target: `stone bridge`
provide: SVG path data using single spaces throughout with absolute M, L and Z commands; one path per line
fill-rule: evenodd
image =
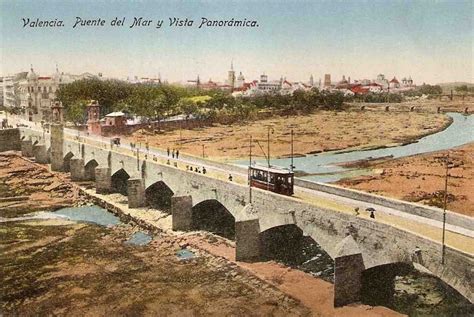
M 171 212 L 173 230 L 191 230 L 200 226 L 200 221 L 218 223 L 230 231 L 236 242 L 236 260 L 251 261 L 264 256 L 269 257 L 280 248 L 286 248 L 287 252 L 300 252 L 302 236 L 309 236 L 321 246 L 335 262 L 335 306 L 341 306 L 361 299 L 361 290 L 369 288 L 378 289 L 392 285 L 398 270 L 408 265 L 422 266 L 451 286 L 472 302 L 473 298 L 473 255 L 450 247 L 446 248 L 445 264 L 441 263 L 441 244 L 418 235 L 380 222 L 316 206 L 296 198 L 284 196 L 253 188 L 250 202 L 249 187 L 235 182 L 221 180 L 195 172 L 191 172 L 166 164 L 160 164 L 141 154 L 132 155 L 105 145 L 93 145 L 80 142 L 71 136 L 65 138 L 62 124 L 52 124 L 50 138 L 28 129 L 21 129 L 22 140 L 14 143 L 21 143 L 22 155 L 34 156 L 37 161 L 43 163 L 51 162 L 52 170 L 70 172 L 72 180 L 95 180 L 97 193 L 119 192 L 127 196 L 129 208 L 158 205 L 168 207 Z

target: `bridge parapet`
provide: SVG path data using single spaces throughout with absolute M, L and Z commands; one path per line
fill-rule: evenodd
M 357 200 L 379 205 L 391 208 L 429 219 L 438 221 L 442 221 L 443 217 L 443 211 L 438 208 L 408 202 L 372 194 L 352 189 L 345 188 L 330 184 L 325 184 L 313 182 L 301 179 L 295 179 L 295 185 L 328 193 Z M 474 220 L 473 218 L 449 211 L 447 211 L 446 223 L 452 225 L 470 230 L 474 230 Z

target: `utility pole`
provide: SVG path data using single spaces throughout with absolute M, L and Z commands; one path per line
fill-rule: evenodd
M 270 161 L 270 132 L 274 132 L 273 128 L 270 126 L 268 126 L 267 144 L 268 162 L 268 168 L 270 169 L 271 166 Z M 267 175 L 267 190 L 270 190 L 270 170 L 268 170 Z
M 271 164 L 270 163 L 270 132 L 273 133 L 274 131 L 272 127 L 270 126 L 268 126 L 267 144 L 267 146 L 268 159 L 267 160 L 268 166 L 270 169 Z
M 252 137 L 250 134 L 249 147 L 249 166 L 248 173 L 249 191 L 249 202 L 251 205 L 252 201 L 252 192 L 251 175 L 252 157 Z
M 290 171 L 293 172 L 294 164 L 294 147 L 293 143 L 294 139 L 294 131 L 295 130 L 291 129 L 291 162 Z
M 445 235 L 446 219 L 447 199 L 448 179 L 449 175 L 448 170 L 449 172 L 449 150 L 446 157 L 446 168 L 445 179 L 444 194 L 444 198 L 443 219 L 442 240 L 442 257 L 441 262 L 444 266 L 445 262 Z

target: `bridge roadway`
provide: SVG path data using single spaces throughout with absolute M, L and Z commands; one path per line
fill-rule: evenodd
M 473 231 L 470 226 L 448 225 L 446 234 L 447 258 L 452 257 L 452 263 L 445 266 L 440 264 L 441 222 L 380 205 L 377 205 L 301 187 L 296 187 L 294 196 L 290 198 L 254 189 L 256 200 L 266 206 L 267 211 L 258 214 L 260 225 L 260 232 L 276 227 L 293 223 L 298 225 L 307 235 L 311 235 L 335 259 L 338 255 L 337 245 L 347 234 L 347 230 L 353 235 L 352 228 L 357 227 L 355 235 L 357 242 L 361 248 L 366 269 L 383 265 L 385 263 L 405 261 L 408 256 L 412 262 L 417 262 L 455 288 L 472 302 L 472 256 L 474 252 Z M 248 191 L 247 176 L 243 169 L 233 166 L 226 168 L 222 163 L 217 166 L 213 163 L 197 158 L 181 155 L 179 160 L 169 159 L 164 152 L 156 149 L 145 151 L 134 151 L 124 146 L 111 146 L 108 138 L 96 138 L 65 129 L 64 144 L 64 154 L 71 150 L 77 157 L 78 153 L 74 148 L 80 149 L 81 144 L 87 145 L 85 156 L 100 149 L 113 155 L 112 165 L 120 157 L 123 166 L 126 156 L 130 162 L 144 161 L 161 166 L 162 179 L 173 170 L 181 170 L 183 174 L 195 179 L 216 179 L 222 188 L 222 195 L 214 195 L 226 197 L 226 190 L 239 192 L 240 196 Z M 49 146 L 48 134 L 38 127 L 22 131 L 23 135 L 39 140 Z M 306 211 L 317 213 L 323 211 L 331 223 L 328 229 L 315 215 L 307 216 Z M 208 172 L 206 175 L 186 171 L 186 164 L 201 168 L 205 166 Z M 285 217 L 275 212 L 271 217 L 265 216 L 271 209 L 276 210 L 282 207 L 290 209 Z M 416 260 L 413 253 L 418 249 L 426 250 L 424 262 Z M 376 209 L 376 219 L 369 219 L 364 209 L 370 206 Z M 395 244 L 382 252 L 383 246 L 377 245 L 377 241 Z M 358 207 L 362 210 L 359 216 L 354 216 L 354 207 Z M 314 228 L 323 226 L 327 233 L 323 234 Z M 393 241 L 387 242 L 386 236 L 394 235 Z M 402 248 L 405 255 L 387 253 L 395 251 L 399 253 Z M 223 203 L 230 211 L 235 205 Z M 233 181 L 229 182 L 227 178 L 230 172 L 233 176 Z M 239 212 L 231 211 L 237 221 Z M 193 198 L 198 197 L 200 193 L 193 193 Z M 113 173 L 121 168 L 113 167 Z M 191 180 L 190 185 L 194 186 L 195 181 Z M 169 183 L 174 182 L 170 176 Z M 310 205 L 317 208 L 304 207 Z M 136 163 L 125 163 L 131 165 Z M 338 221 L 342 219 L 343 224 Z M 171 165 L 167 164 L 168 159 Z M 177 167 L 172 166 L 176 163 Z

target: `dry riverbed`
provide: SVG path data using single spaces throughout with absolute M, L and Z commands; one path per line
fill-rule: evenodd
M 197 256 L 194 260 L 179 261 L 175 253 L 182 248 L 182 239 L 155 233 L 152 243 L 144 246 L 134 246 L 123 243 L 137 228 L 132 223 L 108 227 L 59 219 L 11 221 L 4 219 L 0 224 L 0 255 L 2 283 L 0 287 L 2 316 L 64 315 L 71 316 L 139 315 L 152 316 L 214 316 L 233 315 L 260 316 L 264 315 L 285 316 L 309 316 L 311 311 L 282 292 L 225 260 L 211 255 L 205 251 L 195 250 Z M 3 201 L 0 207 L 0 217 L 5 218 L 19 217 L 32 211 L 57 209 L 72 204 L 73 187 L 40 167 L 21 158 L 1 155 L 2 164 L 0 169 L 1 197 L 24 195 L 44 197 L 32 203 L 28 200 L 16 201 L 14 207 Z M 49 181 L 37 186 L 25 186 L 31 183 L 32 172 L 35 178 Z M 56 182 L 64 185 L 50 189 Z
M 252 135 L 254 141 L 258 141 L 260 145 L 254 143 L 253 156 L 264 157 L 262 149 L 266 151 L 267 135 L 268 131 L 267 126 L 271 126 L 274 131 L 271 135 L 271 157 L 284 157 L 290 155 L 290 129 L 294 128 L 294 154 L 303 155 L 327 151 L 351 148 L 356 149 L 364 149 L 398 145 L 404 143 L 410 142 L 423 136 L 437 132 L 447 127 L 451 121 L 447 115 L 428 112 L 421 112 L 397 111 L 385 112 L 382 106 L 364 111 L 353 110 L 337 112 L 329 111 L 319 111 L 313 114 L 304 116 L 274 117 L 270 119 L 256 121 L 243 124 L 221 125 L 197 129 L 166 132 L 154 135 L 150 132 L 143 130 L 136 131 L 129 139 L 143 144 L 148 141 L 151 147 L 177 149 L 182 152 L 197 156 L 202 156 L 204 145 L 204 155 L 209 158 L 217 160 L 225 161 L 248 157 L 249 149 L 249 136 Z
M 444 199 L 444 191 L 446 167 L 445 162 L 447 151 L 436 152 L 423 154 L 397 159 L 357 162 L 353 164 L 345 164 L 354 167 L 362 167 L 374 170 L 375 174 L 368 176 L 360 176 L 355 178 L 339 180 L 337 184 L 351 188 L 409 201 L 416 202 L 443 208 Z M 470 143 L 450 150 L 450 162 L 447 204 L 448 209 L 460 213 L 473 217 L 474 213 L 474 143 Z

